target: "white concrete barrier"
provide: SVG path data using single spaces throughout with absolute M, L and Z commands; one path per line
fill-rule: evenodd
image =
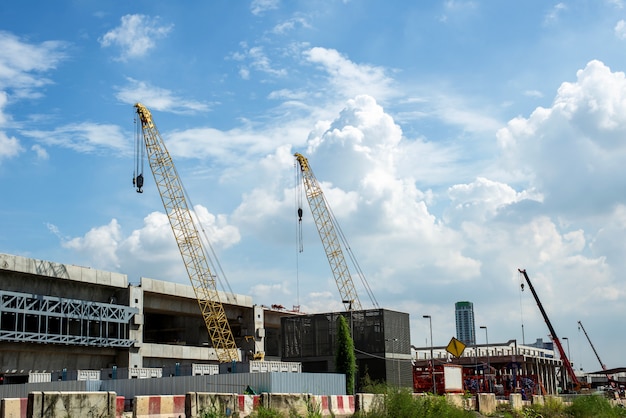
M 28 398 L 27 417 L 32 418 L 59 418 L 88 416 L 87 413 L 93 416 L 115 416 L 116 412 L 116 396 L 115 392 L 61 392 L 53 391 L 51 392 L 33 392 L 29 393 Z
M 185 417 L 185 395 L 163 395 L 159 396 L 137 396 L 134 398 L 133 417 L 136 418 L 180 418 Z
M 0 401 L 0 418 L 27 418 L 27 412 L 28 398 L 5 398 Z

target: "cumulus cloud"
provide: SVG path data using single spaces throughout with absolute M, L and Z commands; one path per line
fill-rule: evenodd
M 121 50 L 121 54 L 118 59 L 124 61 L 129 59 L 141 57 L 156 46 L 155 40 L 161 39 L 167 36 L 173 28 L 173 24 L 167 25 L 161 25 L 158 17 L 151 17 L 139 14 L 128 15 L 122 16 L 120 26 L 105 33 L 99 40 L 102 47 L 118 46 Z
M 86 259 L 89 264 L 97 268 L 108 268 L 112 266 L 135 278 L 143 276 L 175 281 L 186 284 L 190 282 L 186 272 L 167 216 L 161 212 L 152 212 L 144 218 L 142 227 L 125 235 L 116 219 L 105 225 L 94 227 L 83 236 L 77 237 L 62 237 L 57 227 L 53 231 L 62 241 L 63 247 L 71 249 Z M 201 205 L 196 205 L 192 214 L 209 260 L 213 258 L 211 248 L 226 248 L 239 242 L 240 236 L 238 229 L 229 223 L 225 215 L 214 215 Z M 211 262 L 210 267 L 215 274 L 220 272 Z M 204 240 L 204 236 L 209 237 L 210 243 Z
M 76 237 L 62 243 L 63 247 L 70 249 L 82 255 L 86 256 L 92 266 L 96 268 L 104 268 L 112 266 L 116 268 L 120 267 L 117 251 L 121 238 L 121 229 L 116 219 L 114 219 L 107 225 L 93 228 L 82 237 Z
M 558 90 L 552 106 L 548 108 L 538 107 L 528 118 L 522 117 L 515 118 L 497 133 L 498 141 L 506 157 L 505 162 L 512 170 L 528 177 L 545 198 L 546 204 L 568 212 L 589 209 L 604 212 L 621 199 L 621 195 L 611 190 L 626 188 L 626 181 L 614 175 L 621 170 L 626 152 L 626 84 L 624 73 L 611 71 L 604 63 L 593 60 L 584 69 L 577 71 L 577 81 L 563 83 Z

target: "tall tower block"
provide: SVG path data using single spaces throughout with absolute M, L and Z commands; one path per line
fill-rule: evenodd
M 457 339 L 468 345 L 475 345 L 476 341 L 475 332 L 475 327 L 473 307 L 473 303 L 466 301 L 455 302 L 455 315 Z

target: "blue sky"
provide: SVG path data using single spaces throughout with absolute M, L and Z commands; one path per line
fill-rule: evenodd
M 520 292 L 518 268 L 526 268 L 560 337 L 568 337 L 574 365 L 592 372 L 600 367 L 576 321 L 582 321 L 607 367 L 625 366 L 622 353 L 625 286 L 626 181 L 622 173 L 626 157 L 626 9 L 623 0 L 545 2 L 429 1 L 214 1 L 53 2 L 27 1 L 0 3 L 0 252 L 127 273 L 130 283 L 145 277 L 189 283 L 148 167 L 143 195 L 133 190 L 134 103 L 141 102 L 150 109 L 234 292 L 252 295 L 257 304 L 300 305 L 305 312 L 335 311 L 343 308 L 308 207 L 304 206 L 304 252 L 297 253 L 294 151 L 306 155 L 380 305 L 411 314 L 413 345 L 427 345 L 428 323 L 421 315 L 432 315 L 434 345 L 445 345 L 455 333 L 454 302 L 473 301 L 477 325 L 487 325 L 490 342 L 548 340 L 548 332 L 530 292 Z M 366 292 L 359 292 L 367 308 Z

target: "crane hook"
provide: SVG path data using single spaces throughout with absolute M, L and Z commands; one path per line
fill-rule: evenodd
M 143 188 L 144 179 L 142 174 L 140 174 L 134 178 L 133 179 L 133 185 L 137 187 L 137 193 L 143 193 L 142 186 Z

